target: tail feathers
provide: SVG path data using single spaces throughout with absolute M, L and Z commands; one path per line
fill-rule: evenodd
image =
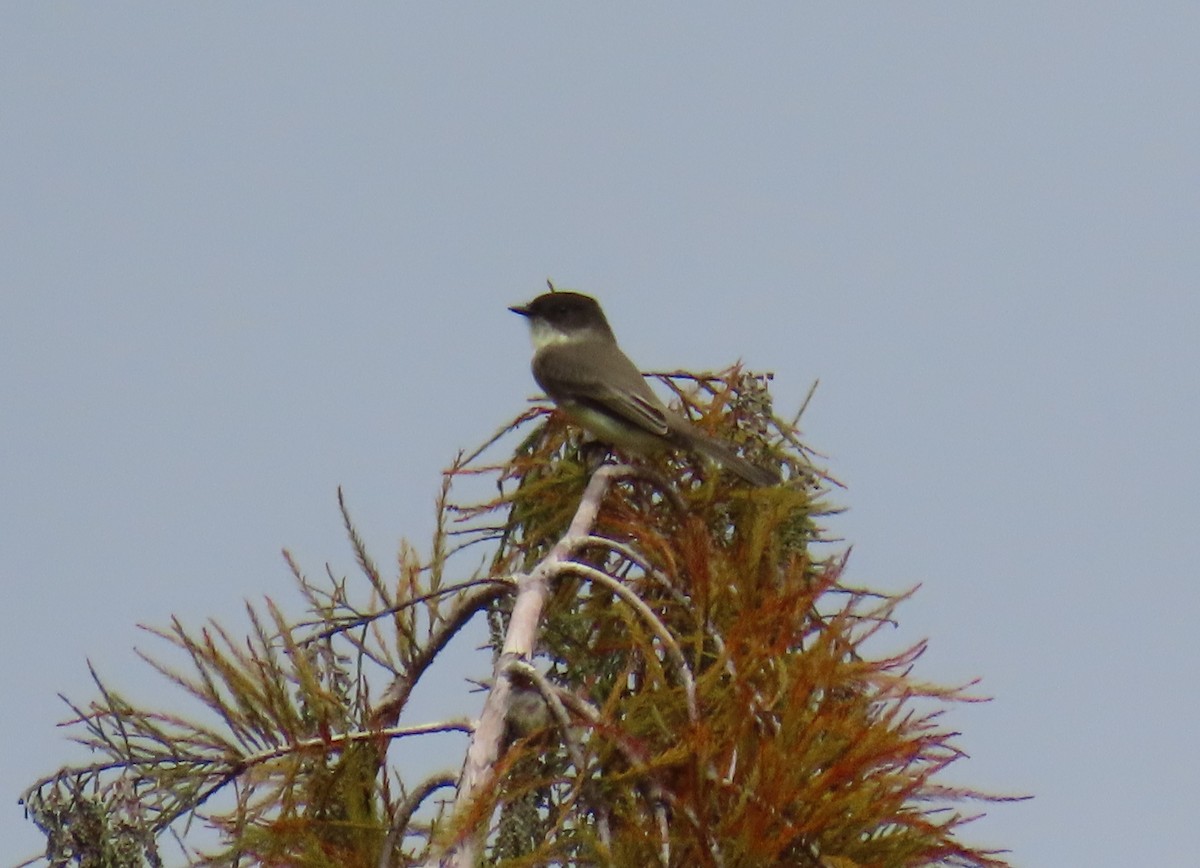
M 722 441 L 700 435 L 696 431 L 696 435 L 689 445 L 696 450 L 753 485 L 763 487 L 781 483 L 781 477 L 777 471 L 770 470 L 754 465 L 737 455 L 732 448 Z

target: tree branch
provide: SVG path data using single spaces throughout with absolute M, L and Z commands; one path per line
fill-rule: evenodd
M 515 576 L 517 592 L 503 648 L 494 670 L 494 684 L 486 700 L 466 757 L 455 802 L 455 815 L 460 818 L 466 817 L 473 802 L 492 781 L 496 764 L 500 757 L 512 686 L 508 669 L 515 661 L 532 659 L 542 614 L 549 596 L 550 579 L 568 563 L 574 552 L 594 527 L 604 495 L 615 480 L 636 473 L 633 469 L 624 465 L 606 465 L 595 472 L 588 484 L 566 535 L 559 540 L 543 560 L 528 573 Z M 475 828 L 464 830 L 441 856 L 425 864 L 471 868 L 476 864 L 487 822 L 485 817 Z

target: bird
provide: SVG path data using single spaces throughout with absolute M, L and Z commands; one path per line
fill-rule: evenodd
M 782 481 L 778 472 L 759 467 L 738 456 L 731 445 L 701 431 L 686 418 L 666 407 L 650 388 L 640 371 L 621 349 L 597 299 L 579 292 L 551 290 L 522 305 L 509 306 L 509 310 L 528 319 L 534 352 L 531 365 L 534 379 L 559 409 L 599 441 L 636 454 L 655 454 L 674 448 L 702 454 L 754 486 L 770 486 Z

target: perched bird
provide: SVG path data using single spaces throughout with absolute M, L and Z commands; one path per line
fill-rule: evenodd
M 754 485 L 765 486 L 780 482 L 778 473 L 753 465 L 736 454 L 731 446 L 700 431 L 684 417 L 668 409 L 651 389 L 637 368 L 621 350 L 598 302 L 590 296 L 568 291 L 551 291 L 509 310 L 528 318 L 534 350 L 531 369 L 535 380 L 560 409 L 597 439 L 618 448 L 648 455 L 674 447 L 701 453 Z

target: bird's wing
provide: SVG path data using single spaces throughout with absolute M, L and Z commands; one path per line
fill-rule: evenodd
M 587 355 L 585 362 L 579 362 L 579 354 L 568 347 L 550 346 L 538 352 L 533 361 L 533 376 L 551 398 L 560 403 L 578 403 L 612 414 L 652 434 L 666 436 L 669 432 L 666 410 L 632 362 L 616 348 L 603 352 L 603 365 L 597 365 L 599 353 Z

